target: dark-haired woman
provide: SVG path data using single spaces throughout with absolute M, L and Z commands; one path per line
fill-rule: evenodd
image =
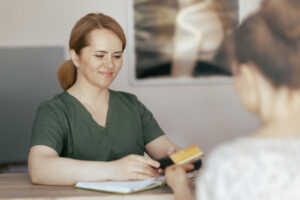
M 72 30 L 69 44 L 71 60 L 65 62 L 58 70 L 58 77 L 64 92 L 57 95 L 52 99 L 41 104 L 38 109 L 32 130 L 31 148 L 29 154 L 28 163 L 30 175 L 32 182 L 38 184 L 61 185 L 71 185 L 79 181 L 123 180 L 138 179 L 144 179 L 157 176 L 159 171 L 159 163 L 152 158 L 157 159 L 175 151 L 179 148 L 166 137 L 149 110 L 132 94 L 110 90 L 108 87 L 115 78 L 122 66 L 122 58 L 126 43 L 124 32 L 118 23 L 110 17 L 103 14 L 88 14 L 79 20 Z M 145 151 L 149 154 L 151 158 L 143 157 Z
M 264 2 L 260 11 L 249 18 L 240 26 L 235 34 L 233 51 L 235 56 L 232 66 L 236 87 L 241 98 L 248 110 L 259 115 L 262 121 L 262 126 L 259 130 L 252 134 L 218 146 L 207 158 L 205 167 L 201 172 L 196 185 L 196 197 L 200 200 L 287 200 L 300 199 L 300 158 L 299 154 L 300 150 L 300 55 L 300 0 L 269 0 Z M 183 169 L 178 166 L 172 166 L 166 169 L 167 182 L 174 192 L 176 200 L 182 199 L 186 200 L 193 199 L 188 180 Z

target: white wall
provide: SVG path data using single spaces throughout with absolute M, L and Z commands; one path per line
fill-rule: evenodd
M 239 6 L 240 10 L 239 17 L 239 21 L 241 22 L 251 14 L 259 9 L 261 5 L 262 1 L 263 0 L 239 0 Z
M 257 118 L 247 113 L 240 101 L 235 91 L 232 83 L 225 84 L 170 86 L 134 86 L 130 84 L 129 77 L 129 67 L 128 50 L 124 57 L 124 65 L 122 70 L 112 86 L 113 89 L 129 91 L 137 95 L 142 102 L 152 111 L 164 131 L 177 143 L 182 146 L 193 143 L 198 145 L 206 152 L 212 148 L 216 144 L 234 137 L 244 135 L 252 131 L 258 127 L 259 123 Z M 123 0 L 52 0 L 28 0 L 24 1 L 16 0 L 0 0 L 0 21 L 1 27 L 0 36 L 0 47 L 23 46 L 43 46 L 48 45 L 52 46 L 61 45 L 68 47 L 68 41 L 71 28 L 78 19 L 89 12 L 102 12 L 115 18 L 121 24 L 128 36 L 128 18 L 127 1 Z

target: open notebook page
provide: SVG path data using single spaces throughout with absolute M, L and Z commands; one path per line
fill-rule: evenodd
M 75 188 L 77 188 L 95 190 L 107 192 L 120 193 L 125 194 L 129 193 L 136 192 L 153 188 L 158 187 L 165 184 L 166 180 L 164 176 L 160 176 L 156 178 L 145 179 L 147 180 L 133 181 L 113 181 L 93 182 L 78 182 L 75 186 Z

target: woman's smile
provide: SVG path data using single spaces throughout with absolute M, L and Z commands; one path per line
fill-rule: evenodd
M 108 72 L 100 71 L 97 73 L 101 73 L 99 74 L 109 77 L 113 76 L 113 72 Z

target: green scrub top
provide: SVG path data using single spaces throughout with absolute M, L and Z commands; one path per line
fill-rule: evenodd
M 145 145 L 164 134 L 158 124 L 149 110 L 132 94 L 117 91 L 109 90 L 109 105 L 105 127 L 100 126 L 92 117 L 92 116 L 87 110 L 76 98 L 65 91 L 61 94 L 57 95 L 51 100 L 44 102 L 40 104 L 34 121 L 32 131 L 31 146 L 38 145 L 45 145 L 55 149 L 60 156 L 83 160 L 87 160 L 110 161 L 118 159 L 130 154 L 136 154 L 143 155 L 145 150 Z

